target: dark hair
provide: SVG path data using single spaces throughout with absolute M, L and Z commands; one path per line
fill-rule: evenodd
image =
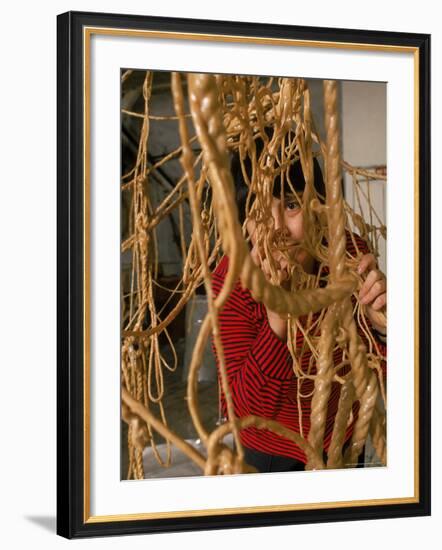
M 244 179 L 242 165 L 239 152 L 235 151 L 231 158 L 231 163 L 230 167 L 235 187 L 236 202 L 238 207 L 240 223 L 244 223 L 245 217 L 246 204 L 249 188 Z M 295 191 L 302 195 L 306 184 L 300 160 L 298 159 L 290 165 L 289 172 L 289 176 L 290 182 Z M 320 202 L 325 202 L 325 186 L 321 169 L 318 161 L 314 156 L 313 161 L 314 185 Z M 250 157 L 246 156 L 243 163 L 248 179 L 252 177 L 252 163 Z M 264 140 L 259 136 L 255 141 L 256 151 L 256 157 L 259 158 L 264 147 Z M 281 180 L 279 177 L 274 181 L 273 194 L 277 198 L 281 196 Z M 290 193 L 290 185 L 284 177 L 283 188 L 284 195 Z M 271 139 L 272 129 L 266 129 L 266 133 Z

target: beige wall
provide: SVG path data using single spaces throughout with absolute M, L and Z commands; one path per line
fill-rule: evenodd
M 368 82 L 344 81 L 341 85 L 341 97 L 342 153 L 343 159 L 357 167 L 368 167 L 387 164 L 386 133 L 386 111 L 387 87 L 386 83 Z M 386 203 L 385 182 L 373 181 L 370 185 L 370 198 L 373 205 L 382 222 L 386 224 Z M 351 178 L 345 177 L 345 193 L 347 201 L 354 207 L 355 198 Z M 381 241 L 379 262 L 381 270 L 386 271 L 386 250 L 384 241 Z

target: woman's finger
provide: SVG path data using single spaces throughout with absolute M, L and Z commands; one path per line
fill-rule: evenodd
M 371 287 L 370 289 L 364 296 L 360 301 L 363 304 L 368 305 L 372 303 L 378 296 L 386 292 L 386 284 L 384 279 L 376 281 Z
M 361 287 L 361 288 L 359 292 L 359 298 L 361 301 L 364 297 L 370 290 L 375 282 L 384 279 L 383 275 L 379 270 L 373 269 L 367 276 Z
M 369 253 L 363 255 L 359 263 L 357 271 L 360 274 L 364 273 L 367 269 L 374 269 L 376 266 L 376 259 L 373 254 Z
M 269 263 L 267 259 L 265 258 L 264 258 L 261 263 L 261 269 L 267 278 L 269 278 L 270 272 L 269 267 Z
M 384 293 L 377 297 L 374 301 L 372 305 L 370 306 L 373 310 L 378 311 L 383 308 L 386 304 L 386 301 L 387 297 L 385 291 Z
M 258 249 L 256 245 L 255 244 L 252 248 L 250 253 L 253 261 L 254 261 L 255 264 L 259 266 L 261 262 L 260 262 Z

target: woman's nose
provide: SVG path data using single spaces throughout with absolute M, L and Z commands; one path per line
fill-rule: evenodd
M 282 217 L 281 213 L 281 209 L 279 204 L 276 204 L 272 205 L 272 214 L 274 222 L 274 230 L 277 231 L 281 230 L 284 226 Z

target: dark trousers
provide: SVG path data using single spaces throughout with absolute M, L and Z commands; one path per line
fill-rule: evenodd
M 244 455 L 246 463 L 256 468 L 259 473 L 277 472 L 302 471 L 306 468 L 303 462 L 293 458 L 276 455 L 271 455 L 257 450 L 244 447 Z M 358 463 L 356 467 L 360 468 L 364 467 L 365 445 L 358 459 Z M 343 452 L 348 447 L 349 441 L 343 446 Z

